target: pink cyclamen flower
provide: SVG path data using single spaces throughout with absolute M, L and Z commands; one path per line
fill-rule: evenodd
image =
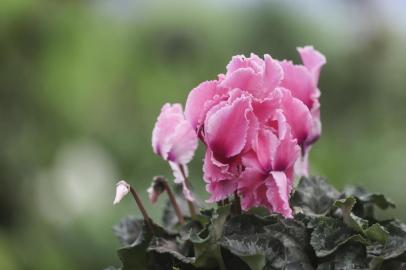
M 295 65 L 289 61 L 278 61 L 267 55 L 262 59 L 252 53 L 250 57 L 234 56 L 227 66 L 227 73 L 218 75 L 217 80 L 203 82 L 190 92 L 185 107 L 185 116 L 206 147 L 203 170 L 207 190 L 210 194 L 209 202 L 220 201 L 235 193 L 240 194 L 243 208 L 248 209 L 255 206 L 264 206 L 287 217 L 292 216 L 288 201 L 293 184 L 293 168 L 295 163 L 302 165 L 299 174 L 307 174 L 307 156 L 311 145 L 320 136 L 319 95 L 317 84 L 321 68 L 325 62 L 325 57 L 311 47 L 298 48 L 304 65 Z M 299 158 L 301 152 L 303 157 Z
M 198 144 L 197 135 L 190 122 L 186 120 L 181 105 L 179 104 L 165 104 L 162 108 L 152 133 L 152 145 L 154 152 L 169 162 L 175 177 L 175 182 L 182 183 L 184 195 L 189 201 L 193 201 L 193 198 L 185 180 L 188 175 L 187 165 L 193 157 Z

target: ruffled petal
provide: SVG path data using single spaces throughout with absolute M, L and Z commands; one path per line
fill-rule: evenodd
M 243 210 L 247 210 L 253 207 L 261 206 L 264 198 L 261 198 L 259 190 L 261 186 L 265 184 L 264 180 L 266 179 L 266 175 L 261 172 L 260 168 L 252 168 L 250 167 L 245 169 L 240 178 L 238 182 L 238 191 L 241 198 L 241 206 Z
M 198 140 L 196 132 L 193 129 L 191 125 L 188 121 L 182 121 L 177 125 L 173 135 L 168 140 L 171 147 L 168 153 L 168 160 L 175 162 L 179 164 L 185 164 L 189 163 L 192 159 L 197 148 L 198 144 Z
M 249 67 L 245 68 L 241 68 L 236 70 L 229 74 L 227 74 L 223 81 L 220 84 L 220 86 L 225 88 L 232 89 L 237 88 L 249 92 L 255 96 L 262 97 L 262 74 L 257 72 L 253 69 Z
M 181 104 L 173 104 L 172 106 L 168 103 L 162 107 L 161 112 L 154 127 L 152 134 L 152 146 L 155 153 L 159 155 L 166 160 L 168 157 L 168 153 L 172 146 L 169 140 L 171 136 L 173 136 L 175 130 L 178 124 L 184 120 Z
M 229 165 L 227 164 L 223 164 L 215 159 L 210 149 L 207 149 L 205 155 L 203 167 L 204 179 L 206 183 L 216 182 L 224 180 L 229 178 L 233 175 L 228 171 L 229 169 Z
M 309 70 L 303 66 L 299 65 L 295 65 L 289 61 L 282 61 L 281 63 L 284 73 L 284 77 L 280 85 L 285 88 L 291 91 L 292 95 L 300 100 L 310 109 L 312 109 L 315 98 L 317 90 L 317 87 Z
M 162 157 L 163 159 L 174 162 L 178 164 L 187 164 L 192 159 L 198 143 L 196 133 L 189 122 L 185 119 L 182 108 L 180 104 L 165 104 L 162 108 L 152 133 L 152 144 L 154 152 Z
M 326 64 L 326 60 L 325 56 L 318 51 L 313 48 L 313 46 L 306 46 L 302 48 L 301 47 L 297 48 L 304 66 L 309 70 L 313 77 L 315 83 L 317 84 L 322 66 Z
M 251 110 L 250 102 L 249 98 L 244 97 L 236 99 L 232 104 L 225 105 L 207 117 L 205 124 L 205 142 L 215 155 L 220 160 L 232 157 L 240 153 L 245 146 L 249 123 L 247 117 L 246 118 L 247 111 Z
M 296 98 L 292 96 L 288 90 L 284 89 L 282 103 L 283 113 L 285 117 L 291 128 L 294 138 L 298 139 L 298 144 L 302 145 L 305 140 L 307 139 L 311 132 L 312 128 L 312 118 L 311 114 L 309 110 L 303 102 Z
M 271 172 L 271 176 L 268 178 L 266 183 L 267 187 L 267 191 L 266 195 L 269 202 L 272 206 L 273 211 L 282 215 L 287 218 L 292 218 L 292 210 L 289 204 L 289 188 L 288 186 L 289 182 L 284 172 Z
M 261 165 L 262 170 L 266 172 L 270 171 L 272 168 L 272 162 L 274 158 L 279 144 L 279 140 L 277 136 L 270 130 L 265 128 L 259 130 L 254 146 L 254 150 L 257 154 L 258 160 Z
M 270 55 L 266 54 L 264 57 L 265 67 L 263 80 L 264 96 L 262 97 L 266 97 L 272 91 L 277 87 L 278 87 L 282 80 L 284 75 L 283 70 L 281 66 L 278 61 L 274 60 Z
M 189 176 L 189 171 L 187 166 L 185 165 L 178 164 L 173 162 L 169 162 L 169 164 L 172 170 L 175 179 L 174 180 L 175 183 L 182 184 L 182 189 L 184 197 L 189 201 L 194 201 L 194 197 L 193 197 L 192 193 L 187 185 L 187 184 L 181 170 L 182 167 L 184 175 L 187 177 Z
M 213 182 L 206 184 L 206 190 L 210 193 L 210 197 L 206 201 L 206 202 L 211 203 L 226 199 L 229 196 L 233 194 L 237 189 L 237 183 L 236 179 L 229 179 L 217 182 Z
M 185 117 L 191 124 L 194 129 L 198 129 L 204 122 L 205 114 L 209 109 L 207 105 L 210 104 L 210 101 L 213 100 L 216 95 L 226 94 L 220 91 L 217 87 L 218 81 L 207 81 L 202 83 L 193 89 L 191 91 L 188 96 L 185 107 Z
M 300 146 L 298 145 L 296 140 L 291 137 L 289 133 L 288 132 L 286 136 L 285 137 L 281 139 L 276 149 L 274 157 L 272 161 L 273 163 L 271 168 L 275 171 L 284 171 L 294 166 L 294 165 L 298 158 L 300 154 Z

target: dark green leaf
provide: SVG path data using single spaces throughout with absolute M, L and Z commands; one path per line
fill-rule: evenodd
M 271 244 L 273 252 L 267 255 L 267 263 L 264 269 L 281 269 L 304 270 L 310 270 L 314 269 L 311 262 L 312 251 L 309 245 L 309 239 L 305 225 L 303 222 L 291 219 L 286 219 L 280 216 L 276 216 L 276 221 L 265 228 L 271 238 Z
M 192 248 L 185 242 L 177 241 L 176 237 L 169 237 L 165 238 L 161 237 L 154 237 L 151 241 L 147 250 L 150 251 L 154 251 L 161 254 L 169 254 L 178 260 L 186 264 L 190 264 L 194 262 L 194 258 L 191 257 L 192 253 L 188 251 Z M 185 256 L 185 254 L 190 256 Z
M 122 239 L 126 239 L 126 243 L 132 243 L 121 248 L 117 251 L 120 259 L 123 265 L 121 270 L 141 270 L 152 269 L 149 267 L 150 261 L 150 255 L 147 251 L 148 247 L 153 235 L 149 227 L 145 223 L 143 219 L 126 218 L 120 222 L 120 224 L 116 227 L 121 229 L 115 231 L 117 232 L 124 233 L 123 236 L 131 235 L 131 237 L 137 236 L 135 239 L 128 237 Z M 162 228 L 156 224 L 152 224 L 153 226 L 153 232 L 156 237 L 170 238 L 175 236 L 167 232 Z M 132 233 L 127 233 L 130 231 Z
M 148 259 L 146 250 L 148 246 L 148 242 L 144 239 L 141 243 L 134 244 L 131 246 L 124 247 L 118 250 L 118 255 L 123 265 L 121 270 L 145 270 L 149 269 L 147 267 Z
M 389 234 L 387 239 L 386 244 L 379 243 L 375 243 L 374 245 L 367 247 L 368 254 L 373 257 L 380 257 L 385 260 L 399 257 L 406 252 L 406 225 L 397 220 L 394 220 L 387 223 L 388 224 L 383 224 L 384 228 L 388 231 Z
M 304 223 L 290 219 L 286 219 L 278 215 L 275 215 L 264 218 L 248 214 L 243 214 L 232 218 L 225 223 L 224 232 L 221 242 L 222 246 L 228 249 L 234 254 L 239 256 L 252 269 L 313 269 L 309 257 L 308 250 L 310 250 L 307 245 L 308 241 L 306 238 L 307 233 Z
M 356 199 L 353 197 L 348 197 L 348 198 L 335 201 L 335 206 L 341 209 L 344 222 L 347 226 L 356 232 L 359 233 L 366 238 L 370 240 L 380 242 L 384 244 L 388 237 L 388 232 L 381 226 L 377 223 L 373 224 L 372 226 L 368 227 L 368 221 L 360 218 L 351 212 L 356 203 Z
M 221 253 L 221 247 L 219 244 L 220 239 L 223 233 L 224 224 L 230 212 L 230 204 L 225 206 L 219 207 L 212 213 L 211 223 L 206 226 L 206 228 L 199 233 L 192 233 L 190 239 L 194 243 L 195 266 L 203 268 L 203 267 L 212 268 L 220 265 L 220 268 L 225 268 Z
M 328 184 L 324 178 L 320 177 L 310 177 L 308 178 L 302 177 L 299 182 L 291 198 L 291 204 L 294 209 L 298 208 L 299 211 L 303 211 L 304 214 L 309 215 L 323 215 L 329 212 L 331 207 L 340 194 L 335 188 Z
M 142 219 L 138 219 L 134 217 L 127 217 L 122 219 L 119 223 L 113 227 L 113 231 L 123 246 L 128 246 L 132 244 L 137 241 L 141 243 L 143 235 L 142 233 L 144 224 L 144 220 Z
M 270 223 L 266 220 L 253 215 L 244 214 L 242 215 L 236 216 L 227 221 L 224 227 L 223 237 L 221 239 L 221 245 L 232 253 L 236 255 L 241 259 L 253 270 L 261 270 L 265 266 L 266 260 L 266 255 L 269 251 L 269 238 L 264 227 Z
M 354 234 L 354 232 L 339 219 L 334 218 L 330 217 L 317 217 L 313 222 L 314 229 L 311 235 L 310 243 L 318 257 L 324 257 L 331 254 L 337 250 L 341 246 L 350 241 L 357 241 L 365 244 L 369 243 L 359 234 Z
M 359 233 L 363 234 L 364 230 L 368 225 L 368 221 L 360 218 L 353 214 L 352 211 L 353 208 L 356 203 L 356 199 L 353 197 L 348 197 L 348 198 L 337 200 L 334 204 L 334 206 L 338 207 L 342 212 L 342 216 L 345 224 L 350 228 Z
M 334 270 L 338 269 L 343 270 L 353 270 L 358 269 L 356 270 L 362 269 L 366 270 L 369 269 L 369 260 L 367 259 L 365 249 L 362 244 L 353 242 L 354 243 L 348 243 L 341 247 L 333 254 L 323 259 L 318 265 L 317 270 Z
M 389 199 L 384 196 L 383 194 L 377 193 L 371 193 L 367 192 L 364 188 L 360 187 L 349 187 L 344 190 L 346 197 L 351 196 L 353 196 L 357 198 L 361 203 L 366 204 L 372 204 L 382 209 L 386 209 L 390 207 L 395 209 L 395 204 Z

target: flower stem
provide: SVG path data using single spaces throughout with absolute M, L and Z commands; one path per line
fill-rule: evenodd
M 192 201 L 190 201 L 186 198 L 188 205 L 190 214 L 192 219 L 195 219 L 196 217 L 196 211 L 194 205 Z M 183 165 L 179 165 L 179 168 L 183 178 L 184 178 L 184 182 L 187 188 L 190 189 L 190 184 L 187 176 L 186 175 L 185 170 Z
M 170 201 L 174 208 L 176 214 L 178 218 L 180 224 L 184 224 L 184 219 L 181 211 L 173 193 L 168 184 L 166 180 L 164 180 L 163 183 L 165 189 L 168 195 Z
M 240 215 L 242 211 L 241 208 L 241 203 L 240 198 L 237 192 L 235 192 L 234 199 L 232 207 L 234 213 L 238 215 Z
M 145 209 L 139 196 L 137 192 L 130 186 L 130 190 L 136 202 L 136 203 L 142 214 L 144 219 L 145 224 L 146 223 L 152 234 L 154 234 L 153 225 L 152 226 L 152 221 Z

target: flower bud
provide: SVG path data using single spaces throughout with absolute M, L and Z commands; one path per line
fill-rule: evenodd
M 165 190 L 165 183 L 166 181 L 164 177 L 160 176 L 155 176 L 157 177 L 154 177 L 150 187 L 147 189 L 148 195 L 149 193 L 149 198 L 152 203 L 155 203 L 157 200 L 160 194 L 162 194 Z
M 129 193 L 130 189 L 130 186 L 126 181 L 122 180 L 116 184 L 116 193 L 115 198 L 113 204 L 118 204 L 123 198 L 125 196 Z

